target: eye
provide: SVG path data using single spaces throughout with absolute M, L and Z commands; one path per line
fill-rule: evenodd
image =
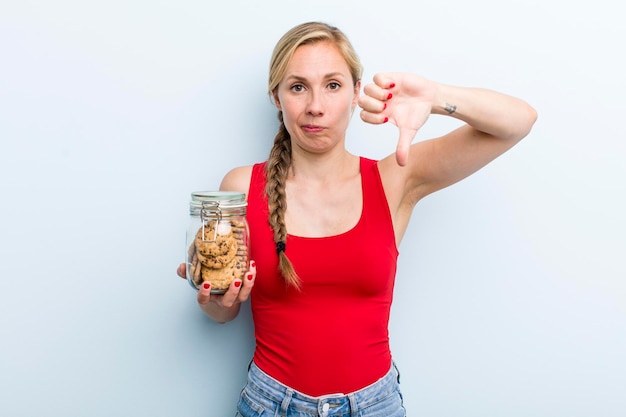
M 328 88 L 331 90 L 337 90 L 342 86 L 339 83 L 335 82 L 331 82 L 330 84 L 329 82 Z
M 292 86 L 291 87 L 290 89 L 295 92 L 300 92 L 304 90 L 304 86 L 300 84 L 296 84 Z

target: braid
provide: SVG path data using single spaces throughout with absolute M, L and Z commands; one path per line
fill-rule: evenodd
M 362 76 L 363 68 L 358 56 L 346 35 L 337 28 L 322 22 L 307 22 L 294 27 L 281 37 L 274 48 L 270 62 L 267 93 L 279 110 L 278 115 L 280 126 L 275 138 L 266 166 L 266 173 L 267 182 L 265 193 L 268 199 L 269 213 L 269 223 L 273 231 L 274 240 L 279 258 L 279 269 L 288 286 L 293 286 L 299 289 L 301 282 L 285 253 L 287 233 L 285 222 L 286 204 L 286 183 L 288 171 L 292 163 L 292 147 L 290 135 L 285 126 L 278 99 L 278 92 L 279 86 L 286 76 L 290 61 L 299 47 L 303 45 L 310 45 L 319 42 L 330 42 L 337 48 L 349 68 L 353 84 L 355 88 Z
M 279 259 L 279 269 L 284 278 L 286 283 L 300 289 L 300 281 L 290 261 L 285 253 L 285 245 L 287 236 L 287 232 L 284 218 L 287 206 L 285 189 L 288 171 L 291 164 L 291 143 L 289 134 L 282 120 L 282 113 L 279 112 L 280 127 L 275 137 L 273 146 L 270 152 L 266 167 L 266 175 L 267 181 L 265 191 L 268 199 L 269 211 L 269 222 L 272 229 Z

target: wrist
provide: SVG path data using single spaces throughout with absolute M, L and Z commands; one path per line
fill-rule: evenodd
M 451 116 L 455 117 L 458 109 L 458 100 L 456 99 L 450 86 L 439 84 L 433 105 L 431 113 L 434 114 Z
M 207 304 L 201 304 L 200 307 L 203 312 L 214 321 L 218 323 L 224 323 L 228 322 L 232 320 L 238 315 L 240 305 L 241 304 L 237 303 L 230 307 L 225 307 L 218 304 L 214 302 L 210 302 Z

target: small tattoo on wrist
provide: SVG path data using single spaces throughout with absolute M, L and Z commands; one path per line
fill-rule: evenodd
M 452 105 L 446 102 L 444 108 L 447 113 L 451 115 L 451 114 L 455 113 L 456 109 L 457 109 L 456 105 Z

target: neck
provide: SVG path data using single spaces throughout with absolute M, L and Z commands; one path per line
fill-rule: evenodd
M 303 155 L 295 152 L 292 156 L 292 163 L 288 175 L 288 179 L 297 181 L 301 179 L 318 181 L 323 182 L 338 180 L 344 178 L 353 176 L 355 172 L 359 173 L 359 157 L 344 150 L 331 154 L 316 155 L 312 154 Z

